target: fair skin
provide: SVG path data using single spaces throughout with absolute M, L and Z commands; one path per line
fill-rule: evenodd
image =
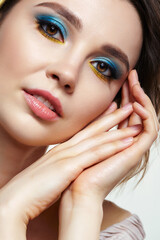
M 113 188 L 138 162 L 157 136 L 157 129 L 158 125 L 152 104 L 141 88 L 135 71 L 131 71 L 128 78 L 128 85 L 124 83 L 129 72 L 135 65 L 138 59 L 142 44 L 142 27 L 137 13 L 131 4 L 126 1 L 116 0 L 107 0 L 82 1 L 49 1 L 53 5 L 47 5 L 48 0 L 21 0 L 6 17 L 0 28 L 0 100 L 3 104 L 0 109 L 0 141 L 1 145 L 0 154 L 0 176 L 1 180 L 0 209 L 0 238 L 8 240 L 26 239 L 26 231 L 28 227 L 28 240 L 57 239 L 61 240 L 98 239 L 100 230 L 126 217 L 130 214 L 114 206 L 106 203 L 102 212 L 102 206 L 104 199 Z M 25 89 L 42 89 L 48 91 L 62 103 L 63 115 L 52 121 L 42 119 L 29 108 L 23 93 Z M 63 22 L 67 32 L 67 37 L 63 36 L 59 32 L 55 35 L 58 41 L 54 41 L 46 37 L 36 28 L 35 16 L 55 16 Z M 118 70 L 114 73 L 107 68 L 107 78 L 101 78 L 93 68 L 98 58 L 109 59 Z M 131 127 L 137 123 L 134 119 L 128 127 L 109 132 L 112 127 L 128 122 L 133 113 L 139 116 L 143 126 Z M 122 105 L 129 102 L 129 94 L 134 102 L 118 110 L 115 102 L 108 108 L 123 84 Z M 44 155 L 47 145 L 59 143 L 60 144 Z M 75 28 L 75 21 L 69 17 L 69 13 L 76 15 L 80 22 Z M 58 217 L 59 219 L 59 237 L 58 234 Z M 118 54 L 113 54 L 117 48 Z M 66 15 L 66 8 L 70 10 Z M 113 218 L 109 217 L 113 211 Z M 118 26 L 123 26 L 123 30 Z

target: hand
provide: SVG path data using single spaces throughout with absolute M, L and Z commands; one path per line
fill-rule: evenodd
M 115 126 L 128 117 L 133 111 L 131 104 L 129 106 L 117 110 L 109 115 L 105 115 L 91 124 L 73 137 L 73 138 L 49 151 L 49 152 L 33 164 L 17 175 L 0 190 L 0 216 L 3 211 L 6 218 L 12 215 L 12 219 L 21 219 L 27 225 L 29 220 L 36 217 L 47 208 L 54 203 L 61 194 L 85 169 L 114 155 L 132 144 L 132 138 L 128 142 L 121 139 L 137 135 L 140 131 L 131 128 L 126 131 L 122 129 L 118 139 L 119 140 L 113 138 L 113 142 L 109 143 L 108 133 L 106 131 Z
M 70 186 L 65 192 L 63 196 L 62 201 L 61 207 L 63 210 L 63 203 L 68 202 L 80 201 L 83 199 L 97 199 L 97 201 L 102 202 L 106 196 L 113 188 L 116 185 L 125 177 L 128 172 L 138 164 L 144 154 L 151 146 L 154 141 L 157 137 L 159 127 L 157 118 L 156 117 L 155 111 L 150 100 L 141 88 L 138 81 L 138 77 L 135 71 L 132 71 L 129 76 L 129 80 L 130 96 L 133 102 L 133 107 L 134 111 L 129 121 L 124 120 L 128 123 L 125 125 L 130 125 L 138 123 L 142 123 L 143 130 L 138 132 L 140 133 L 134 138 L 134 143 L 126 149 L 113 155 L 105 160 L 89 168 L 82 172 L 79 176 Z M 127 128 L 123 128 L 108 133 L 107 136 L 108 142 L 112 142 L 119 139 L 119 134 L 122 134 L 122 129 L 127 132 L 131 128 L 125 127 Z M 97 138 L 97 141 L 101 141 L 101 140 Z M 127 101 L 125 98 L 125 104 Z M 125 123 L 123 120 L 123 125 Z M 100 137 L 102 140 L 102 135 Z M 127 97 L 127 94 L 124 95 Z M 129 101 L 129 95 L 128 98 Z

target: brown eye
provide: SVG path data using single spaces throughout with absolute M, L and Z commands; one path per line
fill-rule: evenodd
M 96 74 L 97 75 L 104 79 L 104 78 L 115 79 L 120 79 L 122 77 L 122 73 L 121 69 L 117 63 L 111 59 L 106 57 L 97 57 L 90 61 L 90 65 L 92 65 L 91 67 Z
M 101 72 L 103 72 L 107 71 L 108 67 L 109 69 L 108 65 L 103 62 L 99 62 L 97 65 L 97 70 Z
M 111 78 L 113 75 L 112 69 L 110 65 L 109 67 L 109 64 L 102 61 L 91 61 L 91 63 L 95 70 L 100 74 L 107 78 Z
M 42 21 L 38 23 L 39 27 L 38 28 L 39 30 L 42 34 L 43 35 L 52 40 L 54 39 L 60 42 L 64 42 L 64 37 L 60 29 L 54 24 L 48 22 Z
M 51 24 L 48 24 L 46 28 L 46 32 L 50 35 L 54 35 L 57 34 L 58 30 L 59 29 L 55 26 Z

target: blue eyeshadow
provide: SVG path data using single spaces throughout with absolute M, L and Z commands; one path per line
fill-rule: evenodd
M 113 76 L 113 78 L 118 79 L 120 79 L 121 78 L 123 73 L 122 72 L 121 67 L 110 58 L 102 57 L 98 57 L 94 59 L 93 58 L 92 62 L 97 61 L 103 62 L 104 63 L 108 65 L 109 65 L 109 66 L 111 69 Z
M 65 25 L 61 19 L 57 17 L 50 15 L 44 15 L 38 14 L 40 15 L 36 15 L 36 19 L 39 21 L 42 21 L 56 25 L 61 31 L 63 35 L 64 39 L 66 39 L 68 35 L 68 33 L 67 29 Z

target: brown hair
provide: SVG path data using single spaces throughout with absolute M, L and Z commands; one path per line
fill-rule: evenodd
M 128 0 L 135 8 L 139 14 L 139 15 L 143 29 L 143 44 L 140 56 L 138 61 L 135 67 L 138 73 L 140 82 L 142 87 L 146 93 L 150 98 L 156 110 L 157 116 L 160 111 L 160 84 L 159 80 L 160 74 L 159 76 L 160 56 L 160 0 Z M 124 178 L 122 182 L 126 181 L 143 170 L 142 179 L 146 171 L 147 164 L 148 162 L 149 150 L 138 166 L 134 169 Z M 5 17 L 12 7 L 21 0 L 6 0 L 0 9 L 0 22 L 2 22 Z
M 160 0 L 128 0 L 136 9 L 139 15 L 143 29 L 143 44 L 140 56 L 138 61 L 135 67 L 138 73 L 140 82 L 142 87 L 146 93 L 151 99 L 156 111 L 158 116 L 160 112 L 160 77 L 159 73 L 160 67 Z M 149 159 L 149 150 L 145 155 L 142 160 L 136 168 L 132 169 L 130 173 L 121 181 L 125 182 L 142 171 L 143 169 L 142 175 L 139 181 L 144 177 L 147 168 L 147 164 Z

